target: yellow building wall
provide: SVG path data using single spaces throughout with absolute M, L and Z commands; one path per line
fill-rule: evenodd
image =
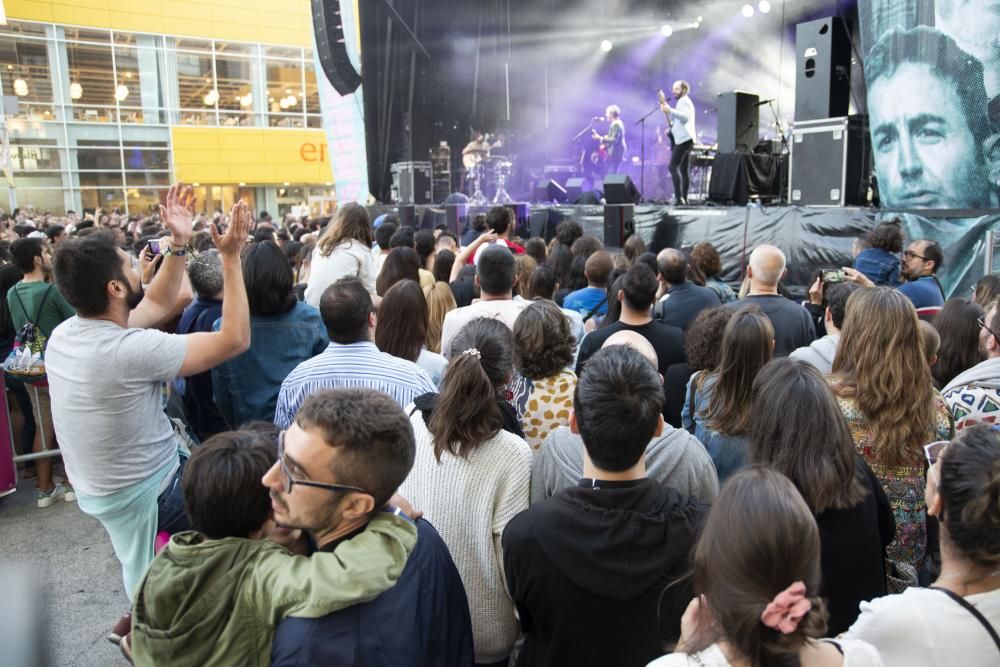
M 223 183 L 272 184 L 285 182 L 299 184 L 324 185 L 333 181 L 325 131 L 318 129 L 291 130 L 259 128 L 203 128 L 175 126 L 171 128 L 175 179 L 187 183 Z
M 33 0 L 4 0 L 7 18 L 129 31 L 251 42 L 312 47 L 313 42 L 310 0 Z

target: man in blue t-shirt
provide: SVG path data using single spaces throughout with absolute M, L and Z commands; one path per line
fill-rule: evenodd
M 562 307 L 580 313 L 585 320 L 595 315 L 602 316 L 607 313 L 607 283 L 613 268 L 613 261 L 608 251 L 600 250 L 590 255 L 585 264 L 585 274 L 588 282 L 588 286 L 570 293 L 565 296 Z
M 933 240 L 919 239 L 912 242 L 903 253 L 900 274 L 906 281 L 898 289 L 912 301 L 915 308 L 941 307 L 944 303 L 944 293 L 935 275 L 941 267 L 943 260 L 943 253 L 939 244 Z

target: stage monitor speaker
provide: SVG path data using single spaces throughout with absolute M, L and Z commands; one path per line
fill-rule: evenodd
M 362 83 L 361 76 L 349 59 L 343 27 L 339 0 L 312 0 L 311 4 L 317 53 L 324 73 L 336 91 L 343 96 L 351 95 Z
M 547 243 L 555 237 L 556 226 L 566 218 L 559 210 L 553 208 L 543 207 L 541 208 L 533 208 L 530 212 L 530 236 L 535 237 L 542 237 Z
M 627 174 L 610 174 L 605 177 L 603 182 L 605 199 L 607 204 L 637 204 L 641 199 L 641 194 Z
M 468 204 L 445 204 L 446 218 L 446 223 L 448 230 L 460 237 L 469 220 L 469 208 Z
M 537 202 L 557 202 L 561 203 L 567 201 L 567 192 L 559 183 L 554 180 L 548 179 L 542 179 L 536 183 L 534 195 Z
M 789 187 L 789 203 L 793 205 L 830 206 L 834 207 L 864 205 L 868 203 L 868 176 L 871 172 L 871 154 L 866 116 L 851 116 L 801 122 L 796 121 L 791 138 L 791 175 Z
M 604 209 L 604 246 L 611 248 L 623 248 L 626 241 L 634 232 L 635 208 L 634 204 L 607 204 Z
M 567 180 L 565 188 L 566 190 L 568 201 L 575 203 L 584 192 L 590 190 L 590 184 L 586 178 L 574 177 Z
M 717 117 L 718 121 L 718 153 L 750 152 L 757 146 L 759 133 L 759 96 L 741 91 L 721 93 L 718 97 Z
M 847 116 L 849 112 L 851 83 L 851 43 L 844 21 L 836 17 L 828 17 L 798 24 L 796 28 L 796 61 L 795 118 L 797 122 Z
M 416 207 L 412 205 L 399 205 L 398 210 L 399 226 L 402 227 L 407 226 L 415 229 L 417 221 L 416 218 Z

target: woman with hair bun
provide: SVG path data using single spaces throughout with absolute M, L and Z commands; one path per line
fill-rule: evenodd
M 861 615 L 846 635 L 869 642 L 879 650 L 887 667 L 917 665 L 981 667 L 1000 665 L 1000 555 L 1000 429 L 983 425 L 964 429 L 953 442 L 941 441 L 925 446 L 925 455 L 929 466 L 925 494 L 929 514 L 938 518 L 940 526 L 941 572 L 930 588 L 910 588 L 900 594 L 883 597 L 861 605 Z
M 470 601 L 475 663 L 488 665 L 508 660 L 520 632 L 513 603 L 506 590 L 502 567 L 501 535 L 509 520 L 528 507 L 532 453 L 522 436 L 514 411 L 501 393 L 513 372 L 513 333 L 499 319 L 481 318 L 469 322 L 455 337 L 451 348 L 453 355 L 442 382 L 440 393 L 419 395 L 408 410 L 417 442 L 413 469 L 398 491 L 431 521 L 450 550 Z
M 711 509 L 692 558 L 694 597 L 681 620 L 681 639 L 673 653 L 653 661 L 648 667 L 880 667 L 882 663 L 874 647 L 857 639 L 838 641 L 820 639 L 827 628 L 827 612 L 820 594 L 821 583 L 819 530 L 808 506 L 790 480 L 772 469 L 755 465 L 735 473 L 724 486 Z

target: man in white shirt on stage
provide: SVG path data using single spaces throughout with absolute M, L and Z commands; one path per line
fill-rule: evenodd
M 660 106 L 670 125 L 670 134 L 673 146 L 669 167 L 674 189 L 674 205 L 687 205 L 689 182 L 690 155 L 696 135 L 695 118 L 695 108 L 689 96 L 690 86 L 687 81 L 679 80 L 672 85 L 672 93 L 676 101 L 672 108 L 666 100 L 661 98 Z

